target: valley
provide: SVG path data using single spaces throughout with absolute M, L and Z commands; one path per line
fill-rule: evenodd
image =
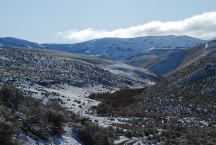
M 0 84 L 3 89 L 6 86 L 13 86 L 21 91 L 23 95 L 33 99 L 32 102 L 38 102 L 39 106 L 48 111 L 50 102 L 54 102 L 61 106 L 54 108 L 52 105 L 54 111 L 63 112 L 66 121 L 62 124 L 64 130 L 59 134 L 49 134 L 43 139 L 45 135 L 41 135 L 37 129 L 45 124 L 39 124 L 45 121 L 34 113 L 41 108 L 32 108 L 21 103 L 21 109 L 17 111 L 21 124 L 15 137 L 24 144 L 39 145 L 51 144 L 56 145 L 106 145 L 110 144 L 123 145 L 137 145 L 158 144 L 162 145 L 177 144 L 196 144 L 201 141 L 204 144 L 214 144 L 216 131 L 216 102 L 215 98 L 216 92 L 216 45 L 215 41 L 206 41 L 184 36 L 166 36 L 162 37 L 152 37 L 128 39 L 110 39 L 94 40 L 79 44 L 63 45 L 39 44 L 12 38 L 0 39 L 1 46 L 0 51 Z M 5 106 L 4 101 L 0 103 L 0 110 L 16 116 L 13 111 L 5 111 Z M 33 122 L 32 126 L 25 126 L 26 120 L 30 121 L 38 118 L 40 122 Z M 17 125 L 17 122 L 12 121 L 7 116 L 1 115 L 0 117 Z M 31 108 L 34 118 L 26 112 L 26 107 Z M 130 49 L 123 50 L 118 47 L 126 48 L 135 46 L 133 54 Z M 106 49 L 113 50 L 111 55 L 106 54 Z M 109 47 L 111 44 L 117 47 L 114 49 Z M 11 110 L 10 106 L 5 105 L 8 110 Z M 102 52 L 98 52 L 100 47 Z
M 216 17 L 215 0 L 202 1 L 184 0 L 83 0 L 1 0 L 0 5 L 0 132 L 0 145 L 216 145 Z

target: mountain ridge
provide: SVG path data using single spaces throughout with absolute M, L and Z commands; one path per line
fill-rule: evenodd
M 124 60 L 130 57 L 140 53 L 146 52 L 151 49 L 156 48 L 163 48 L 161 49 L 170 48 L 186 48 L 196 46 L 206 41 L 195 38 L 187 36 L 177 36 L 169 35 L 167 36 L 150 36 L 131 38 L 105 38 L 92 40 L 80 43 L 74 44 L 41 44 L 45 47 L 49 49 L 53 49 L 58 50 L 84 54 L 89 55 L 95 55 L 104 58 L 114 60 Z
M 101 57 L 110 59 L 115 60 L 123 60 L 134 55 L 142 52 L 146 52 L 151 49 L 156 48 L 163 48 L 161 49 L 170 48 L 186 48 L 196 46 L 207 41 L 183 35 L 181 36 L 170 35 L 166 35 L 168 36 L 149 36 L 130 38 L 106 38 L 96 39 L 84 42 L 72 44 L 57 44 L 53 43 L 41 44 L 25 40 L 20 39 L 13 37 L 6 37 L 0 38 L 0 43 L 1 45 L 10 47 L 13 46 L 17 47 L 34 48 L 45 48 L 53 50 L 58 50 L 76 53 L 90 55 L 96 55 Z
M 197 53 L 196 50 L 201 44 L 205 45 L 206 41 L 184 35 L 180 36 L 170 35 L 165 36 L 150 36 L 130 38 L 104 38 L 91 40 L 84 42 L 73 44 L 41 44 L 11 37 L 0 38 L 0 43 L 4 46 L 12 47 L 37 48 L 58 51 L 73 53 L 76 55 L 83 55 L 96 57 L 102 60 L 106 60 L 117 61 L 130 65 L 134 67 L 138 67 L 143 69 L 147 69 L 158 75 L 165 76 L 179 67 L 188 55 L 187 53 L 191 54 L 190 53 L 190 49 L 195 54 Z

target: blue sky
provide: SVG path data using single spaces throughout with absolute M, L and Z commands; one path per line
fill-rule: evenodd
M 175 24 L 171 23 L 170 25 L 164 22 L 175 22 L 182 21 L 186 18 L 190 18 L 195 15 L 201 15 L 206 12 L 216 12 L 216 0 L 134 0 L 60 0 L 0 0 L 0 15 L 1 19 L 0 24 L 0 37 L 11 36 L 38 42 L 45 42 L 70 43 L 105 37 L 134 37 L 142 35 L 158 35 L 169 34 L 171 30 L 167 31 L 151 32 L 145 28 L 149 25 L 157 25 L 155 26 L 164 25 L 166 26 L 157 29 L 166 29 L 164 28 Z M 201 36 L 198 32 L 189 32 L 188 28 L 180 33 L 175 28 L 174 34 L 190 34 L 194 36 Z M 208 27 L 211 32 L 216 23 L 212 21 L 212 25 Z M 212 13 L 210 18 L 204 22 L 209 22 L 209 19 L 212 19 L 216 16 Z M 208 38 L 213 36 L 214 34 L 203 36 L 201 38 Z M 160 23 L 150 23 L 153 21 L 162 22 Z M 131 32 L 132 30 L 136 29 L 136 32 Z M 203 17 L 208 17 L 208 15 L 204 15 Z M 183 26 L 185 23 L 181 23 Z

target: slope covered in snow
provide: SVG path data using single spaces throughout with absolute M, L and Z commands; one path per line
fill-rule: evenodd
M 30 95 L 40 100 L 45 103 L 53 99 L 57 99 L 61 105 L 76 113 L 85 112 L 80 110 L 97 105 L 100 103 L 91 99 L 87 98 L 91 93 L 107 92 L 111 92 L 119 89 L 130 88 L 137 88 L 154 83 L 155 79 L 157 79 L 157 76 L 146 70 L 133 67 L 126 65 L 120 64 L 111 66 L 109 63 L 103 66 L 98 66 L 92 63 L 87 62 L 80 59 L 76 59 L 72 57 L 65 57 L 65 55 L 55 55 L 49 51 L 32 49 L 8 48 L 2 48 L 0 51 L 0 68 L 1 72 L 0 77 L 0 84 L 11 84 L 16 86 L 22 90 L 24 90 L 26 94 Z M 128 73 L 130 72 L 139 75 L 141 76 L 136 76 L 130 75 L 123 73 L 112 73 L 111 69 L 113 70 L 118 68 L 125 69 Z
M 0 63 L 0 68 L 1 72 L 0 77 L 0 85 L 13 85 L 20 89 L 27 95 L 35 98 L 46 104 L 52 100 L 54 100 L 67 109 L 72 111 L 83 117 L 89 118 L 92 122 L 96 122 L 99 126 L 106 127 L 113 126 L 113 124 L 125 124 L 121 120 L 123 118 L 118 118 L 100 117 L 91 112 L 91 108 L 98 105 L 100 102 L 87 97 L 92 93 L 112 92 L 119 89 L 137 87 L 149 84 L 149 82 L 143 82 L 133 78 L 125 77 L 125 75 L 114 74 L 95 65 L 78 59 L 74 59 L 60 55 L 60 56 L 53 55 L 43 50 L 14 48 L 5 48 L 5 47 L 0 50 L 0 56 L 2 56 Z M 51 141 L 53 145 L 69 145 L 75 144 L 79 145 L 80 143 L 74 138 L 72 129 L 66 126 L 65 131 L 61 138 L 57 137 L 52 139 Z M 36 144 L 43 145 L 47 143 L 42 140 L 36 140 L 26 134 L 19 134 L 19 138 L 27 144 L 38 145 Z M 37 130 L 37 126 L 35 126 Z
M 64 51 L 72 52 L 82 54 L 98 56 L 114 60 L 125 60 L 128 58 L 140 53 L 146 52 L 149 50 L 156 48 L 160 48 L 164 49 L 171 48 L 186 48 L 193 47 L 205 42 L 206 41 L 187 36 L 175 36 L 172 35 L 168 36 L 150 36 L 134 38 L 106 38 L 93 40 L 81 43 L 75 44 L 43 44 L 43 46 L 49 49 L 59 50 Z

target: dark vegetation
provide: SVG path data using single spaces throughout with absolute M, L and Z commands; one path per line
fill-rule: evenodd
M 132 97 L 141 94 L 143 91 L 143 89 L 122 89 L 124 90 L 117 91 L 113 93 L 108 93 L 110 92 L 98 94 L 91 94 L 89 97 L 92 99 L 98 100 L 102 102 L 97 108 L 97 114 L 102 115 L 114 115 L 116 111 L 120 109 L 121 107 L 125 107 L 129 105 L 129 104 L 133 104 L 135 101 L 136 100 Z
M 20 143 L 16 140 L 13 139 L 14 136 L 16 132 L 15 127 L 10 122 L 2 121 L 0 123 L 0 143 L 3 145 L 19 145 Z
M 110 128 L 101 128 L 98 126 L 94 124 L 87 122 L 83 124 L 86 127 L 82 127 L 80 130 L 80 139 L 81 139 L 83 144 L 88 145 L 109 145 L 113 144 L 113 139 L 115 139 L 117 135 L 117 133 L 114 129 Z

